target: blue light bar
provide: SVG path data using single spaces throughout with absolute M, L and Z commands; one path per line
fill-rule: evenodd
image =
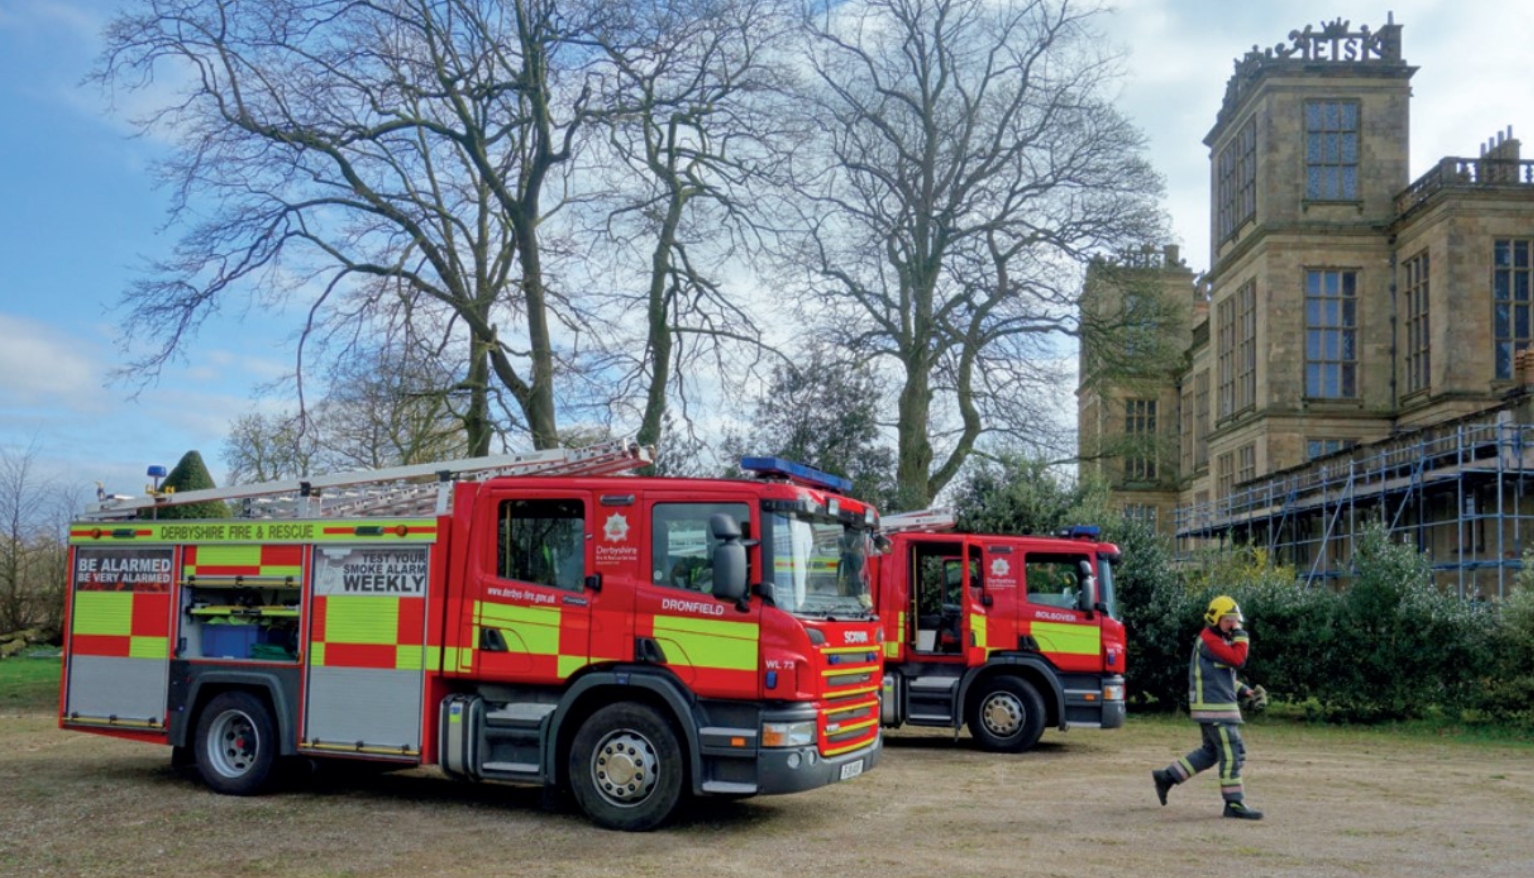
M 1101 532 L 1101 527 L 1094 525 L 1074 525 L 1063 529 L 1059 532 L 1059 536 L 1066 538 L 1079 539 L 1086 539 L 1097 540 Z
M 850 480 L 824 472 L 814 468 L 776 457 L 742 457 L 740 464 L 741 469 L 750 472 L 754 472 L 763 477 L 778 476 L 799 484 L 846 493 L 853 487 Z

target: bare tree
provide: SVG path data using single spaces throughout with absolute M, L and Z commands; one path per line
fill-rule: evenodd
M 0 446 L 0 634 L 40 624 L 56 632 L 63 610 L 63 588 L 68 576 L 65 569 L 67 518 L 73 507 L 70 496 L 38 471 L 35 445 L 19 452 Z
M 461 414 L 454 413 L 452 383 L 439 362 L 421 356 L 420 349 L 399 351 L 386 344 L 370 352 L 355 349 L 337 363 L 329 378 L 329 393 L 302 411 L 248 414 L 233 421 L 225 441 L 224 458 L 230 463 L 229 482 L 249 483 L 458 458 L 467 453 Z
M 472 400 L 463 414 L 472 453 L 487 454 L 492 433 L 488 415 L 492 378 L 515 399 L 515 414 L 537 448 L 557 443 L 554 391 L 557 357 L 539 228 L 552 210 L 545 193 L 573 157 L 587 114 L 589 52 L 567 38 L 581 27 L 556 0 L 139 0 L 110 24 L 95 79 L 106 88 L 139 88 L 166 77 L 182 86 L 180 97 L 138 123 L 172 137 L 179 149 L 159 170 L 174 190 L 173 219 L 192 224 L 171 257 L 160 261 L 125 294 L 131 336 L 157 338 L 160 345 L 135 366 L 157 368 L 182 350 L 211 311 L 242 301 L 254 307 L 286 302 L 299 290 L 308 308 L 297 367 L 301 381 L 304 349 L 405 297 L 415 312 L 445 314 L 459 331 L 456 375 Z
M 797 33 L 791 4 L 782 0 L 622 0 L 603 4 L 606 11 L 590 37 L 614 74 L 599 97 L 607 136 L 603 157 L 612 184 L 603 203 L 618 202 L 602 219 L 601 238 L 613 244 L 618 281 L 604 305 L 625 340 L 624 348 L 641 352 L 629 360 L 618 388 L 640 398 L 638 441 L 653 445 L 665 429 L 671 400 L 686 402 L 689 371 L 717 378 L 739 377 L 723 366 L 727 350 L 743 350 L 753 362 L 763 341 L 752 310 L 724 289 L 722 276 L 745 261 L 759 216 L 755 194 L 786 157 L 782 145 L 802 123 L 786 101 L 785 85 L 790 81 L 788 40 Z M 642 321 L 620 317 L 643 313 Z
M 322 402 L 308 411 L 256 412 L 240 416 L 231 422 L 224 442 L 222 455 L 229 467 L 227 483 L 233 485 L 302 478 L 323 473 L 323 438 L 316 414 L 324 407 Z
M 1091 26 L 1093 10 L 1078 11 L 1070 0 L 859 0 L 825 5 L 811 22 L 811 64 L 818 78 L 816 158 L 795 168 L 805 231 L 791 257 L 808 267 L 811 306 L 840 343 L 869 356 L 895 377 L 898 503 L 907 507 L 923 505 L 954 478 L 986 432 L 1004 433 L 1010 446 L 1040 438 L 1039 426 L 1053 420 L 1048 401 L 1068 361 L 1062 341 L 1082 331 L 1076 306 L 1083 265 L 1092 255 L 1159 238 L 1162 225 L 1156 202 L 1162 183 L 1143 158 L 1143 137 L 1110 105 L 1106 91 L 1117 71 Z

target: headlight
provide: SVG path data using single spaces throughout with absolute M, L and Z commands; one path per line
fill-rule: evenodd
M 1125 696 L 1124 687 L 1122 684 L 1104 686 L 1102 692 L 1104 701 L 1123 701 Z
M 811 720 L 807 721 L 780 723 L 776 722 L 763 723 L 762 746 L 774 748 L 804 746 L 813 745 L 816 740 L 816 722 Z

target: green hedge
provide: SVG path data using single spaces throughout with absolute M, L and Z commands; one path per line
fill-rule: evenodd
M 1242 679 L 1264 685 L 1273 698 L 1303 706 L 1307 715 L 1331 721 L 1371 722 L 1439 716 L 1479 716 L 1502 721 L 1530 723 L 1534 680 L 1534 589 L 1526 586 L 1504 605 L 1466 602 L 1436 589 L 1426 560 L 1413 549 L 1392 541 L 1380 526 L 1362 534 L 1355 550 L 1353 582 L 1345 589 L 1297 584 L 1292 570 L 1271 564 L 1260 552 L 1247 549 L 1210 556 L 1172 575 L 1149 578 L 1153 588 L 1128 590 L 1123 613 L 1130 630 L 1132 698 L 1141 708 L 1173 709 L 1183 707 L 1188 649 L 1201 624 L 1202 607 L 1217 593 L 1231 594 L 1242 606 L 1254 646 Z
M 1379 524 L 1357 539 L 1350 586 L 1299 585 L 1295 570 L 1275 564 L 1258 548 L 1216 551 L 1187 563 L 1174 563 L 1170 544 L 1146 525 L 1108 513 L 1107 492 L 1100 483 L 1062 479 L 1048 463 L 1022 455 L 1001 455 L 972 469 L 953 492 L 961 530 L 979 533 L 1050 533 L 1063 524 L 1099 522 L 1125 555 L 1116 575 L 1119 610 L 1128 630 L 1128 695 L 1133 710 L 1185 710 L 1188 659 L 1209 599 L 1221 593 L 1234 596 L 1245 612 L 1254 647 L 1242 679 L 1265 686 L 1272 698 L 1298 706 L 1311 717 L 1334 721 L 1368 722 L 1423 718 L 1482 718 L 1534 728 L 1534 552 L 1525 557 L 1518 590 L 1500 604 L 1470 603 L 1438 591 L 1424 556 L 1392 540 Z

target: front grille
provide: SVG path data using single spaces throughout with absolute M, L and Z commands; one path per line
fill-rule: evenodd
M 824 683 L 824 706 L 820 709 L 819 748 L 823 756 L 834 756 L 868 746 L 877 740 L 879 732 L 879 705 L 878 694 L 881 683 L 879 653 L 875 647 L 824 647 L 820 650 L 822 662 L 821 673 Z

